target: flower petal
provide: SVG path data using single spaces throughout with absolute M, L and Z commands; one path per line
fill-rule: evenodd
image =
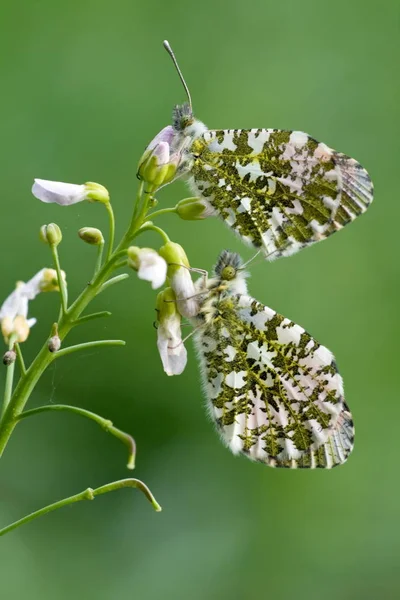
M 185 368 L 187 361 L 187 351 L 181 339 L 173 339 L 164 326 L 160 325 L 157 331 L 157 345 L 165 373 L 170 376 L 181 374 Z
M 198 297 L 196 297 L 195 287 L 188 269 L 182 267 L 177 269 L 171 279 L 171 286 L 175 293 L 177 300 L 178 309 L 182 316 L 189 318 L 197 315 L 199 311 L 199 306 Z
M 85 184 L 80 185 L 44 180 L 40 179 L 36 179 L 32 189 L 33 196 L 46 203 L 56 203 L 63 206 L 70 205 L 83 201 L 87 199 Z
M 32 300 L 41 292 L 59 291 L 57 273 L 55 269 L 47 268 L 43 268 L 32 278 L 25 284 L 22 293 L 30 300 Z M 61 271 L 64 282 L 66 281 L 66 275 L 64 271 Z
M 6 299 L 0 309 L 0 321 L 6 318 L 13 320 L 18 315 L 26 317 L 28 312 L 28 298 L 25 294 L 25 284 L 22 282 L 18 282 L 16 288 Z
M 153 139 L 149 144 L 146 149 L 146 151 L 154 149 L 158 145 L 162 142 L 166 143 L 170 146 L 175 136 L 175 131 L 173 127 L 169 125 L 163 128 Z
M 129 247 L 128 252 L 129 262 L 130 266 L 138 271 L 138 278 L 151 282 L 153 289 L 157 289 L 165 283 L 167 272 L 167 263 L 156 251 L 150 248 L 145 248 Z

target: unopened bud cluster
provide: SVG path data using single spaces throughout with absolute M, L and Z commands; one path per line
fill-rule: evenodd
M 170 145 L 172 141 L 174 134 L 173 128 L 169 126 L 163 129 L 152 141 L 146 149 L 140 161 L 137 174 L 139 178 L 155 188 L 158 188 L 172 181 L 176 174 L 177 168 L 181 158 L 179 153 L 171 153 L 171 149 Z

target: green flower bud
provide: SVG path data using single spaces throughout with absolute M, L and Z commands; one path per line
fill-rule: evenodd
M 163 246 L 159 249 L 159 253 L 166 261 L 168 265 L 168 277 L 172 277 L 176 271 L 182 267 L 182 266 L 189 267 L 189 262 L 186 254 L 183 248 L 180 244 L 170 241 Z
M 182 200 L 177 204 L 175 208 L 178 215 L 181 219 L 186 220 L 201 220 L 206 218 L 213 213 L 213 209 L 203 200 L 194 196 L 193 198 L 187 198 Z
M 52 246 L 58 246 L 62 240 L 62 234 L 60 229 L 58 225 L 54 223 L 50 223 L 49 225 L 43 225 L 40 229 L 40 238 L 43 242 L 48 244 Z
M 140 161 L 137 174 L 140 179 L 157 188 L 170 182 L 175 176 L 180 157 L 179 155 L 170 156 L 170 148 L 167 141 L 159 141 L 155 146 L 147 149 L 143 155 Z
M 171 286 L 176 296 L 178 309 L 181 315 L 187 317 L 195 316 L 198 312 L 198 303 L 196 297 L 196 293 L 189 269 L 190 265 L 184 249 L 179 244 L 170 241 L 159 249 L 159 253 L 165 260 L 168 266 L 167 276 L 170 280 Z
M 166 318 L 173 317 L 178 314 L 180 321 L 180 315 L 177 310 L 176 303 L 176 299 L 174 291 L 169 287 L 165 288 L 165 289 L 158 293 L 156 303 L 157 321 L 162 323 Z
M 96 201 L 104 203 L 108 203 L 110 200 L 109 192 L 105 187 L 100 184 L 92 182 L 87 182 L 84 184 L 85 194 L 85 199 L 92 201 Z
M 104 244 L 104 238 L 101 231 L 99 229 L 90 227 L 82 227 L 78 232 L 79 237 L 84 241 L 89 244 L 94 245 L 100 245 Z

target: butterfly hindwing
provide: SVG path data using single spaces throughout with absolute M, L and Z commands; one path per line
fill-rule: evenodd
M 279 256 L 287 256 L 310 244 L 325 238 L 366 210 L 372 200 L 373 186 L 367 172 L 357 161 L 333 150 L 302 132 L 271 129 L 253 129 L 249 130 L 208 130 L 193 141 L 190 151 L 193 157 L 189 180 L 194 192 L 206 199 L 219 216 L 246 242 L 262 250 L 273 259 Z
M 234 453 L 244 453 L 252 459 L 277 467 L 331 467 L 345 462 L 353 447 L 353 430 L 351 417 L 343 398 L 343 384 L 331 352 L 316 342 L 304 329 L 248 296 L 241 294 L 225 297 L 217 302 L 217 315 L 197 333 L 197 344 L 201 358 L 205 389 L 211 414 L 224 441 Z

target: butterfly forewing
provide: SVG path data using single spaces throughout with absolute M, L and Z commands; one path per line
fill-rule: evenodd
M 226 297 L 218 301 L 214 318 L 197 332 L 197 343 L 200 353 L 205 387 L 211 414 L 225 442 L 234 453 L 243 453 L 254 459 L 276 467 L 331 467 L 345 462 L 353 446 L 353 429 L 351 416 L 344 402 L 342 380 L 331 352 L 319 344 L 299 326 L 248 296 L 240 294 Z
M 190 182 L 195 192 L 207 199 L 212 207 L 241 238 L 275 258 L 289 255 L 308 245 L 325 238 L 366 210 L 372 199 L 373 187 L 368 174 L 357 161 L 334 151 L 324 144 L 318 142 L 303 132 L 271 129 L 252 129 L 248 130 L 222 130 L 206 131 L 192 143 L 190 150 L 193 156 Z

